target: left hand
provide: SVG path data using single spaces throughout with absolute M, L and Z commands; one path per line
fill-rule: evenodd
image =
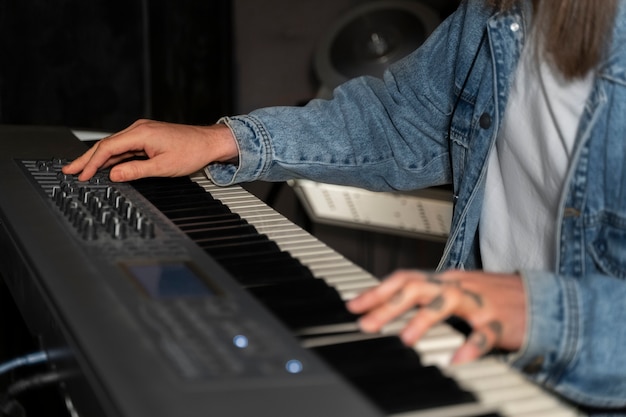
M 520 276 L 515 274 L 497 274 L 478 271 L 465 271 L 451 270 L 441 273 L 428 273 L 416 271 L 399 271 L 392 274 L 378 286 L 365 292 L 347 303 L 348 310 L 357 314 L 364 314 L 359 321 L 362 330 L 368 332 L 377 332 L 386 324 L 410 310 L 416 306 L 420 307 L 399 335 L 406 345 L 412 345 L 425 334 L 428 329 L 452 315 L 462 318 L 474 329 L 466 341 L 457 351 L 452 360 L 453 364 L 475 360 L 495 347 L 511 351 L 519 350 L 523 344 L 526 328 L 526 301 L 524 287 Z

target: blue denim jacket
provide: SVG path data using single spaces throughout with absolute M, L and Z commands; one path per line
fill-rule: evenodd
M 271 181 L 304 178 L 333 183 L 354 185 L 375 190 L 407 190 L 452 183 L 454 192 L 454 212 L 450 236 L 439 268 L 481 268 L 477 239 L 487 159 L 503 117 L 511 83 L 532 14 L 530 0 L 510 12 L 496 14 L 481 1 L 465 1 L 455 13 L 443 23 L 422 47 L 389 69 L 382 80 L 366 77 L 355 79 L 337 88 L 332 100 L 314 100 L 304 108 L 290 107 L 267 108 L 221 121 L 229 125 L 237 138 L 240 154 L 238 165 L 213 164 L 206 170 L 215 182 L 222 185 L 259 179 Z M 556 239 L 558 259 L 551 271 L 521 271 L 527 292 L 528 330 L 524 348 L 511 358 L 512 364 L 527 373 L 533 380 L 578 403 L 600 407 L 626 407 L 626 47 L 626 2 L 621 3 L 612 45 L 606 61 L 601 64 L 579 126 L 575 151 L 562 194 Z

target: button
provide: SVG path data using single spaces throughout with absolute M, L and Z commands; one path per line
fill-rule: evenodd
M 570 217 L 579 217 L 581 214 L 581 212 L 575 208 L 567 207 L 564 209 L 564 213 L 563 216 L 567 218 Z
M 286 362 L 285 367 L 286 371 L 292 374 L 296 374 L 302 372 L 304 368 L 304 367 L 301 361 L 297 359 L 291 359 Z
M 510 26 L 510 30 L 513 32 L 517 32 L 520 28 L 520 27 L 519 23 L 515 22 L 513 22 Z
M 537 356 L 522 368 L 523 372 L 527 373 L 528 374 L 536 374 L 541 371 L 542 368 L 544 363 L 544 357 L 542 356 Z
M 488 129 L 490 128 L 492 124 L 492 120 L 491 116 L 487 113 L 483 113 L 480 117 L 479 119 L 479 123 L 480 127 L 484 129 Z

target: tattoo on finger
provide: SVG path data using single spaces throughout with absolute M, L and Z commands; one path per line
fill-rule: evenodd
M 404 297 L 404 294 L 401 288 L 398 292 L 397 292 L 390 298 L 388 303 L 391 304 L 396 305 L 401 303 Z
M 496 320 L 494 320 L 490 322 L 489 321 L 488 326 L 495 335 L 496 336 L 496 340 L 500 339 L 501 336 L 503 331 L 503 326 L 501 322 Z
M 432 274 L 428 274 L 426 278 L 426 280 L 427 282 L 439 285 L 443 285 L 444 283 L 439 277 L 438 275 Z
M 471 337 L 471 341 L 479 350 L 482 354 L 486 353 L 488 350 L 488 340 L 485 334 L 481 332 L 474 332 Z
M 435 274 L 429 274 L 426 278 L 426 282 L 442 286 L 461 287 L 461 283 L 457 280 L 445 280 L 441 279 L 439 275 Z
M 432 301 L 428 303 L 425 307 L 431 310 L 438 311 L 442 310 L 445 301 L 443 295 L 439 294 L 441 295 L 436 296 Z
M 438 275 L 430 274 L 427 277 L 426 281 L 433 284 L 444 286 L 450 286 L 458 288 L 466 295 L 472 299 L 478 307 L 483 307 L 484 305 L 483 299 L 481 295 L 475 292 L 463 288 L 461 282 L 456 280 L 445 281 L 441 279 Z
M 480 351 L 483 354 L 487 353 L 490 348 L 487 337 L 482 331 L 477 331 L 471 334 L 471 341 Z M 493 332 L 495 336 L 494 340 L 494 344 L 499 340 L 502 334 L 503 329 L 501 321 L 493 320 L 487 324 L 487 327 Z
M 469 297 L 475 302 L 477 306 L 482 308 L 484 306 L 483 299 L 481 295 L 475 292 L 466 289 L 462 289 L 463 293 Z

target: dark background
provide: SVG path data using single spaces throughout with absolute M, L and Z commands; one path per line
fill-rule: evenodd
M 0 123 L 58 125 L 107 131 L 119 130 L 141 117 L 184 123 L 211 123 L 223 115 L 244 112 L 263 106 L 300 104 L 314 97 L 320 85 L 313 71 L 315 47 L 338 19 L 368 0 L 179 0 L 175 1 L 155 0 L 0 0 Z M 454 8 L 456 0 L 414 0 L 431 8 L 443 18 Z
M 368 0 L 86 0 L 0 0 L 0 124 L 63 126 L 75 129 L 113 132 L 124 128 L 140 117 L 180 123 L 211 124 L 223 115 L 243 113 L 258 107 L 274 105 L 299 105 L 316 96 L 321 85 L 313 70 L 314 54 L 320 40 L 338 18 Z M 379 276 L 399 267 L 434 268 L 443 248 L 442 244 L 399 236 L 313 224 L 305 216 L 291 189 L 283 184 L 246 184 L 249 190 L 361 266 Z M 36 349 L 39 342 L 30 336 L 0 278 L 0 362 Z M 64 415 L 62 401 L 52 392 L 41 391 L 28 403 L 30 415 Z M 432 8 L 443 19 L 455 6 L 456 0 L 414 0 Z M 19 373 L 0 377 L 0 389 L 10 379 L 18 379 Z
M 89 1 L 73 0 L 35 0 L 17 1 L 3 0 L 0 5 L 0 122 L 14 124 L 45 124 L 113 131 L 121 129 L 139 117 L 149 117 L 163 120 L 196 123 L 206 123 L 232 110 L 232 64 L 231 3 L 223 0 L 132 1 L 124 0 Z
M 0 0 L 0 123 L 63 126 L 75 129 L 114 132 L 126 127 L 138 118 L 149 118 L 178 123 L 211 124 L 224 115 L 244 113 L 259 107 L 278 105 L 300 105 L 317 96 L 322 84 L 314 69 L 316 48 L 343 17 L 351 14 L 374 0 L 179 0 L 175 1 L 155 0 Z M 307 228 L 354 261 L 380 277 L 398 267 L 435 267 L 442 245 L 393 236 L 307 224 Z M 283 184 L 253 183 L 244 187 L 302 226 L 307 221 L 291 189 Z M 457 0 L 412 0 L 434 12 L 440 22 L 456 7 Z

